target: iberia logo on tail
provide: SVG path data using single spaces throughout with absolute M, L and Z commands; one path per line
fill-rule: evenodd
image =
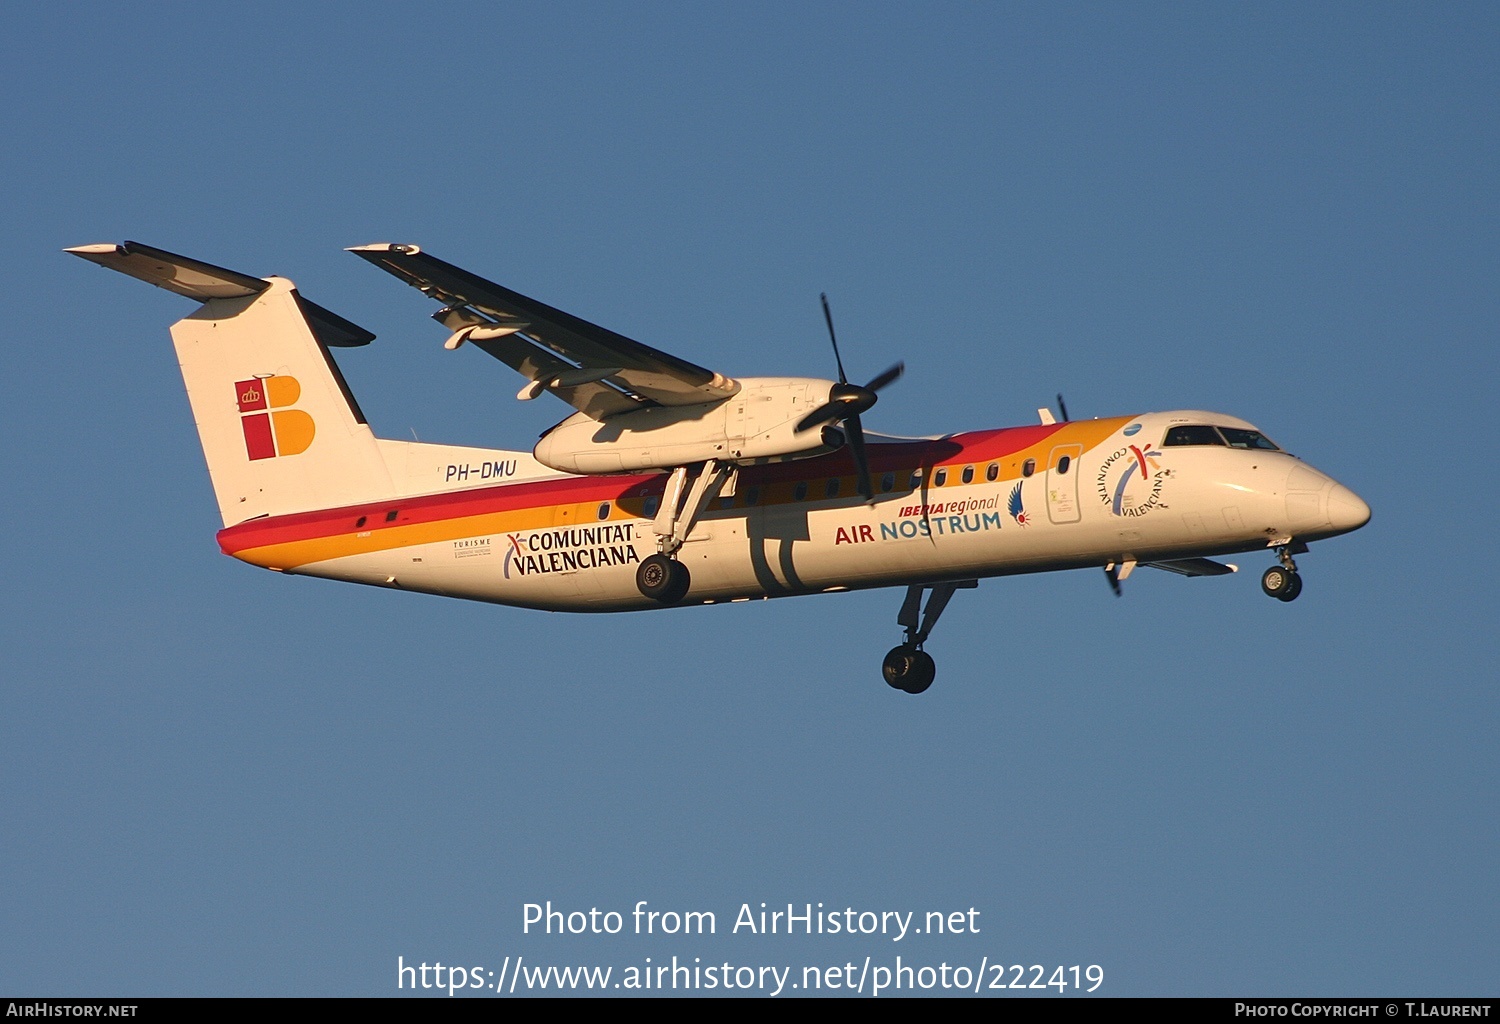
M 251 461 L 282 456 L 297 455 L 307 450 L 314 437 L 315 425 L 311 416 L 304 411 L 288 408 L 300 399 L 300 384 L 296 378 L 284 374 L 236 382 L 235 388 L 248 457 Z

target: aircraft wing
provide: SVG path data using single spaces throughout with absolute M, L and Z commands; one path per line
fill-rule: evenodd
M 382 243 L 350 248 L 354 253 L 445 304 L 434 318 L 456 332 L 474 326 L 467 339 L 596 420 L 644 405 L 686 406 L 717 401 L 734 395 L 740 388 L 739 382 L 616 333 L 484 279 L 425 253 L 418 246 Z
M 1229 574 L 1237 571 L 1238 567 L 1204 558 L 1190 558 L 1141 563 L 1147 566 L 1190 577 L 1213 576 Z

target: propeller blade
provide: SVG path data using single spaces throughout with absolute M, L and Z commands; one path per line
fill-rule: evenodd
M 1062 393 L 1058 393 L 1057 396 L 1058 404 L 1061 415 L 1061 420 L 1064 422 L 1068 422 L 1070 418 L 1069 417 Z
M 872 380 L 866 385 L 866 389 L 872 392 L 879 391 L 901 377 L 904 372 L 904 362 L 898 362 Z
M 864 386 L 849 384 L 840 356 L 830 308 L 825 292 L 820 298 L 838 370 L 838 382 L 830 387 L 828 400 L 798 421 L 794 430 L 801 432 L 824 423 L 839 423 L 843 426 L 859 475 L 859 490 L 867 502 L 873 503 L 873 492 L 865 451 L 863 429 L 858 417 L 877 403 L 877 392 L 898 379 L 904 372 L 904 363 L 897 362 Z
M 847 418 L 843 424 L 848 440 L 848 446 L 855 462 L 858 475 L 857 489 L 868 504 L 873 504 L 873 490 L 866 452 L 863 432 L 859 417 L 855 415 Z
M 834 351 L 839 375 L 839 383 L 844 384 L 848 382 L 841 362 L 829 304 L 825 293 L 820 293 L 820 298 L 828 330 Z
M 809 429 L 822 423 L 834 421 L 846 415 L 847 411 L 839 402 L 833 401 L 821 406 L 810 413 L 796 424 L 795 430 L 799 432 Z

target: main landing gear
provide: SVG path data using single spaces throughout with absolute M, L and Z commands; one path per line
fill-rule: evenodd
M 906 641 L 888 652 L 882 664 L 882 675 L 890 687 L 912 694 L 922 693 L 929 688 L 935 677 L 935 661 L 921 648 L 956 589 L 971 589 L 978 586 L 977 579 L 961 582 L 909 587 L 898 617 L 898 624 L 905 628 Z M 930 591 L 925 608 L 921 607 L 923 591 Z
M 703 463 L 676 467 L 668 480 L 652 527 L 657 539 L 658 552 L 641 561 L 636 574 L 637 587 L 644 596 L 664 604 L 677 604 L 687 595 L 691 582 L 690 572 L 676 557 L 689 532 L 710 501 L 717 497 L 729 478 L 732 467 L 713 459 Z
M 1263 591 L 1269 596 L 1285 602 L 1293 601 L 1300 595 L 1303 585 L 1295 563 L 1292 557 L 1294 553 L 1302 553 L 1308 550 L 1305 544 L 1297 543 L 1285 543 L 1277 546 L 1276 551 L 1280 564 L 1272 567 L 1263 574 L 1261 582 Z
M 638 588 L 643 595 L 665 604 L 675 604 L 684 598 L 692 582 L 687 567 L 666 555 L 658 553 L 649 556 L 641 562 L 637 570 L 636 579 Z

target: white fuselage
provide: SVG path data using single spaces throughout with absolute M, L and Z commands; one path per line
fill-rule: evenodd
M 1317 540 L 1356 529 L 1370 518 L 1366 504 L 1335 480 L 1282 451 L 1211 446 L 1162 447 L 1173 424 L 1251 425 L 1220 414 L 1184 411 L 965 434 L 930 440 L 871 439 L 869 450 L 877 500 L 867 505 L 855 492 L 852 464 L 844 454 L 740 470 L 732 492 L 712 502 L 676 555 L 691 571 L 690 604 L 860 588 L 921 584 L 1061 569 L 1187 559 Z M 461 489 L 243 524 L 220 534 L 225 551 L 250 562 L 285 571 L 520 606 L 558 610 L 607 611 L 661 607 L 637 589 L 635 570 L 658 547 L 652 521 L 665 477 L 653 476 L 567 476 Z

